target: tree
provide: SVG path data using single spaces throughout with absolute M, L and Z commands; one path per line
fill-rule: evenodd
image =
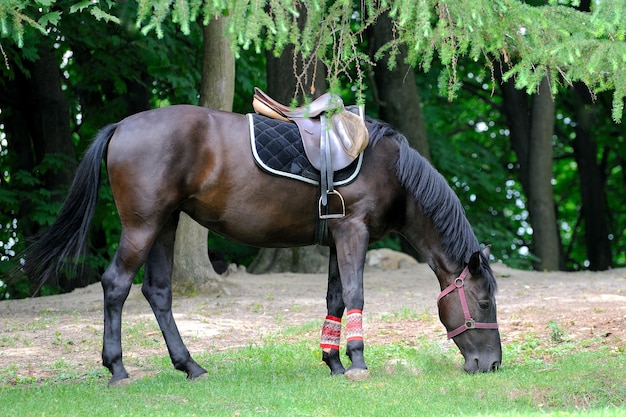
M 530 96 L 515 88 L 511 81 L 503 81 L 501 85 L 503 96 L 503 106 L 510 128 L 511 144 L 516 153 L 519 166 L 519 178 L 528 200 L 530 222 L 533 227 L 533 254 L 537 257 L 536 268 L 540 270 L 558 270 L 560 263 L 560 245 L 555 214 L 555 208 L 551 182 L 552 178 L 552 150 L 554 126 L 555 105 L 549 90 L 549 80 L 545 77 L 540 92 Z
M 585 243 L 587 256 L 590 270 L 605 270 L 612 266 L 610 241 L 609 240 L 610 233 L 608 224 L 606 190 L 603 172 L 606 168 L 606 156 L 602 158 L 599 164 L 597 160 L 598 146 L 593 137 L 593 130 L 597 117 L 592 110 L 593 98 L 582 83 L 578 82 L 570 89 L 573 97 L 574 111 L 576 118 L 576 132 L 573 145 L 574 153 L 578 168 L 581 187 L 582 213 L 585 225 Z M 590 12 L 591 0 L 583 0 L 577 9 L 583 12 Z
M 11 166 L 15 181 L 10 181 L 5 170 L 2 180 L 4 192 L 13 194 L 16 203 L 10 215 L 20 220 L 21 232 L 28 236 L 36 235 L 42 231 L 42 226 L 53 218 L 55 211 L 63 200 L 66 187 L 71 183 L 75 160 L 68 105 L 63 90 L 63 78 L 57 62 L 59 51 L 53 47 L 51 39 L 46 38 L 37 44 L 35 49 L 38 59 L 34 61 L 24 60 L 13 74 L 13 82 L 0 82 L 0 108 L 4 109 L 0 121 L 4 126 L 6 135 L 13 140 L 7 141 L 7 153 L 12 156 Z M 70 289 L 68 282 L 61 277 L 55 277 L 58 283 Z M 17 50 L 11 49 L 8 53 L 12 56 Z M 94 276 L 85 278 L 88 283 Z
M 612 266 L 611 248 L 609 238 L 611 234 L 609 230 L 605 175 L 606 167 L 606 155 L 598 161 L 598 145 L 594 137 L 594 127 L 597 123 L 597 116 L 593 109 L 592 102 L 587 90 L 582 84 L 578 83 L 572 89 L 572 100 L 576 117 L 575 136 L 573 143 L 574 155 L 577 163 L 580 185 L 582 206 L 581 215 L 584 219 L 585 229 L 584 237 L 589 269 L 594 270 L 606 270 Z
M 289 45 L 284 50 L 281 55 L 277 57 L 269 50 L 266 54 L 267 93 L 281 103 L 297 103 L 304 104 L 304 102 L 318 97 L 326 91 L 325 78 L 325 72 L 322 63 L 314 58 L 298 60 L 295 47 Z M 320 246 L 305 246 L 307 247 L 284 248 L 262 248 L 248 269 L 251 273 L 286 272 L 296 272 L 311 273 L 325 271 L 327 266 L 328 249 Z M 299 20 L 302 24 L 306 14 L 302 14 Z
M 412 67 L 406 63 L 407 51 L 403 44 L 399 49 L 398 56 L 394 57 L 383 56 L 374 68 L 376 98 L 380 106 L 380 118 L 388 122 L 405 135 L 413 147 L 419 151 L 421 155 L 430 160 L 430 149 L 422 112 L 420 99 L 415 80 L 416 75 Z M 394 23 L 387 14 L 383 14 L 378 19 L 375 25 L 371 27 L 371 42 L 373 51 L 377 51 L 385 45 L 393 40 Z
M 228 24 L 228 17 L 220 17 L 203 26 L 203 41 L 202 80 L 200 90 L 200 105 L 220 110 L 231 111 L 233 104 L 235 73 L 235 60 L 227 40 L 223 35 L 224 29 Z M 189 287 L 196 288 L 211 286 L 214 291 L 221 281 L 210 262 L 207 249 L 208 230 L 194 221 L 186 213 L 181 213 L 179 220 L 176 236 L 174 254 L 174 267 L 172 277 L 173 284 L 179 289 Z
M 172 24 L 164 28 L 168 36 L 168 40 L 157 40 L 155 36 L 142 36 L 133 26 L 109 24 L 103 20 L 85 19 L 86 13 L 70 12 L 71 2 L 59 2 L 57 12 L 65 17 L 49 30 L 54 36 L 26 27 L 23 36 L 24 45 L 20 48 L 9 37 L 0 40 L 7 61 L 0 68 L 0 163 L 2 170 L 0 193 L 0 273 L 10 268 L 8 260 L 24 249 L 27 241 L 53 221 L 71 180 L 77 156 L 81 154 L 93 136 L 103 125 L 158 104 L 165 96 L 168 102 L 189 102 L 187 83 L 194 85 L 193 97 L 197 97 L 197 84 L 193 65 L 195 47 L 187 44 L 193 37 L 182 37 Z M 108 263 L 119 237 L 119 223 L 108 184 L 104 179 L 90 241 L 90 253 L 80 275 L 69 281 L 59 277 L 65 291 L 97 281 L 100 269 Z M 28 295 L 28 283 L 24 281 L 15 281 L 10 290 L 11 295 Z M 129 2 L 125 7 L 116 6 L 120 16 L 137 13 Z M 59 147 L 57 137 L 64 138 L 64 148 Z M 0 281 L 0 293 L 6 290 Z M 58 291 L 48 287 L 43 291 Z

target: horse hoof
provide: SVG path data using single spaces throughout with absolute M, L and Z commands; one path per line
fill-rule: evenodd
M 108 385 L 108 386 L 112 388 L 116 388 L 125 386 L 130 385 L 131 381 L 129 377 L 125 377 L 127 378 L 123 378 L 114 380 L 113 379 L 109 380 Z
M 193 382 L 206 379 L 209 379 L 209 375 L 206 371 L 201 374 L 194 377 L 191 377 L 187 379 L 192 382 Z
M 370 373 L 369 370 L 365 369 L 350 369 L 345 372 L 345 378 L 349 380 L 356 381 L 361 381 L 369 378 Z

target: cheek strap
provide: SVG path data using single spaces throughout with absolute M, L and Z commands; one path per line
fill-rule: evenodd
M 470 313 L 464 289 L 465 280 L 469 272 L 467 265 L 460 276 L 451 284 L 441 292 L 437 299 L 437 304 L 439 304 L 440 300 L 454 291 L 458 289 L 460 301 L 464 315 L 464 324 L 453 330 L 447 333 L 448 339 L 450 339 L 470 329 L 498 329 L 498 323 L 481 323 L 475 322 Z

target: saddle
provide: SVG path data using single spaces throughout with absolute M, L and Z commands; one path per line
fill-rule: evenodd
M 284 105 L 273 99 L 257 87 L 253 97 L 253 108 L 257 113 L 272 118 L 297 124 L 299 130 L 306 156 L 311 163 L 321 174 L 321 195 L 319 201 L 319 219 L 339 218 L 345 216 L 345 203 L 340 193 L 333 189 L 333 173 L 349 166 L 367 146 L 369 137 L 363 118 L 345 109 L 341 98 L 330 93 L 326 93 L 307 105 L 293 108 Z M 329 211 L 329 197 L 337 197 L 341 204 L 341 210 L 334 212 Z
M 253 108 L 258 113 L 276 119 L 294 123 L 298 126 L 300 132 L 307 157 L 315 168 L 322 171 L 321 155 L 322 141 L 322 119 L 325 118 L 325 130 L 328 134 L 328 145 L 330 152 L 333 171 L 338 171 L 350 165 L 366 147 L 368 143 L 368 132 L 361 117 L 344 109 L 342 98 L 327 92 L 306 106 L 291 108 L 278 102 L 256 87 L 253 99 Z M 331 114 L 330 118 L 324 117 Z

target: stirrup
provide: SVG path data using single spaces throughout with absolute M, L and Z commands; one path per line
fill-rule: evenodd
M 338 196 L 341 203 L 342 208 L 341 212 L 335 213 L 329 213 L 323 214 L 322 196 L 319 198 L 318 205 L 318 211 L 320 219 L 335 219 L 345 217 L 346 211 L 344 198 L 342 196 L 338 191 L 334 190 L 326 190 L 326 196 L 329 197 L 333 195 Z M 330 199 L 327 200 L 328 204 L 326 207 L 330 207 Z

